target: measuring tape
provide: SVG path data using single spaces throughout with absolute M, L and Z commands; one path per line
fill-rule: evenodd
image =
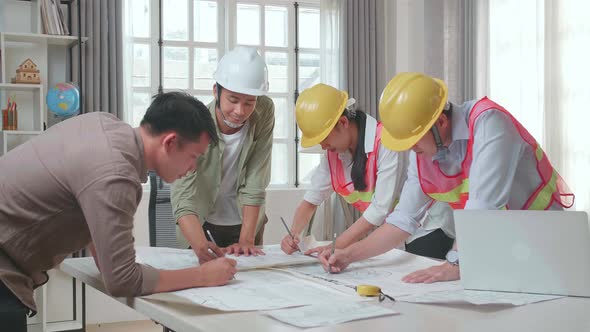
M 359 285 L 355 287 L 355 291 L 356 291 L 358 295 L 365 297 L 373 297 L 378 296 L 379 298 L 379 302 L 381 302 L 386 298 L 391 299 L 389 300 L 394 301 L 396 300 L 392 297 L 383 293 L 379 287 L 372 285 Z

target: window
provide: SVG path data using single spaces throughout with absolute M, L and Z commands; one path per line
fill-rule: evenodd
M 514 2 L 503 0 L 492 3 L 490 7 L 489 23 L 490 27 L 490 56 L 489 60 L 490 86 L 490 96 L 502 102 L 504 106 L 515 116 L 543 146 L 544 141 L 543 132 L 543 117 L 539 116 L 543 111 L 543 102 L 544 88 L 543 83 L 544 69 L 543 64 L 544 42 L 542 33 L 537 33 L 538 28 L 543 25 L 543 9 L 537 0 L 526 0 Z
M 298 26 L 299 44 L 299 60 L 298 64 L 299 68 L 298 87 L 298 91 L 300 92 L 320 82 L 320 17 L 319 8 L 301 5 L 299 8 L 299 22 Z M 320 154 L 316 153 L 298 153 L 298 158 L 297 162 L 298 168 L 298 183 L 305 185 L 309 185 L 311 181 L 312 172 L 320 161 Z M 298 128 L 298 137 L 301 137 L 301 133 Z
M 590 66 L 586 60 L 590 54 L 590 48 L 587 43 L 590 24 L 586 14 L 590 8 L 590 4 L 583 2 L 527 0 L 519 1 L 498 0 L 489 2 L 489 76 L 490 96 L 498 101 L 521 122 L 539 142 L 558 171 L 576 196 L 574 209 L 590 211 L 590 181 L 586 175 L 586 168 L 590 160 L 590 153 L 586 145 L 579 143 L 585 141 L 588 122 L 590 118 L 587 108 L 590 98 L 586 86 L 587 75 L 590 71 Z
M 158 40 L 160 31 L 159 20 L 159 0 L 126 0 L 126 48 L 131 55 L 128 60 L 130 69 L 126 73 L 130 88 L 127 95 L 126 120 L 134 126 L 138 125 L 153 95 L 157 94 L 160 83 L 160 61 L 162 67 L 162 91 L 183 90 L 193 95 L 206 104 L 214 100 L 212 89 L 214 83 L 213 74 L 219 60 L 225 52 L 238 45 L 255 46 L 266 61 L 269 72 L 269 94 L 275 105 L 275 124 L 272 155 L 271 187 L 284 187 L 309 183 L 309 173 L 319 162 L 319 154 L 299 154 L 295 141 L 296 130 L 294 108 L 296 83 L 300 91 L 318 82 L 320 78 L 319 33 L 319 0 L 298 1 L 299 23 L 296 27 L 294 2 L 282 0 L 170 0 L 162 1 L 162 42 L 161 61 Z M 295 83 L 296 72 L 295 63 L 296 56 L 295 43 L 296 28 L 299 37 L 299 80 Z
M 125 74 L 128 87 L 126 97 L 125 117 L 127 122 L 134 126 L 138 126 L 150 102 L 150 96 L 154 95 L 157 90 L 157 85 L 154 90 L 155 78 L 151 76 L 158 71 L 153 68 L 152 60 L 157 53 L 157 31 L 151 23 L 155 14 L 157 19 L 157 14 L 153 10 L 155 1 L 147 0 L 129 0 L 125 2 L 125 9 L 126 13 L 125 17 L 129 19 L 125 24 L 126 37 L 125 40 L 126 63 Z

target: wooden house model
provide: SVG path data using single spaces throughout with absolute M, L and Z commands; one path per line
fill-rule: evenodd
M 13 80 L 13 83 L 38 84 L 42 83 L 41 82 L 40 77 L 40 72 L 37 68 L 37 66 L 29 57 L 20 65 L 16 71 L 16 76 Z

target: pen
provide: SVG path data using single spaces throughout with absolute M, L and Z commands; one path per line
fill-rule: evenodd
M 295 241 L 294 237 L 286 223 L 283 218 L 284 217 L 280 217 L 281 220 L 289 235 L 292 239 L 294 241 Z M 298 245 L 298 251 L 301 251 Z
M 335 242 L 337 235 L 337 233 L 334 233 L 333 236 L 333 238 L 331 246 L 331 255 L 330 257 L 334 255 L 335 249 Z M 331 265 L 329 263 L 328 268 L 328 272 L 331 273 L 332 273 L 331 269 Z
M 206 231 L 208 235 L 209 238 L 214 245 L 218 247 L 218 246 L 212 235 L 208 229 Z M 212 250 L 211 252 L 216 256 L 217 256 Z
M 209 237 L 209 238 L 214 245 L 218 247 L 219 247 L 213 237 L 210 231 L 207 228 L 206 232 Z M 210 252 L 217 257 L 218 257 L 210 248 L 209 250 Z M 235 276 L 233 276 L 232 279 L 233 281 L 235 278 Z

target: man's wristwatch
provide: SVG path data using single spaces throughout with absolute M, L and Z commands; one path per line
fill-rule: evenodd
M 451 264 L 457 266 L 459 265 L 459 256 L 458 251 L 454 250 L 450 250 L 446 255 L 446 260 Z

